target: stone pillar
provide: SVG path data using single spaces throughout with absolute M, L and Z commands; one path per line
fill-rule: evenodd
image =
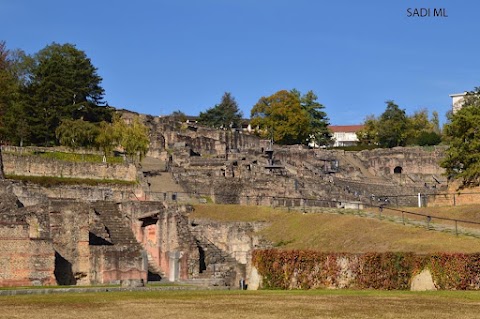
M 173 252 L 169 252 L 169 280 L 170 282 L 174 282 L 178 281 L 179 277 L 179 266 L 180 252 L 178 251 L 171 251 Z

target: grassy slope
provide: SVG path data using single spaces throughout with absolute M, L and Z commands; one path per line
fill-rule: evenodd
M 442 217 L 479 222 L 480 222 L 480 205 L 473 204 L 471 205 L 466 205 L 451 207 L 438 207 L 416 208 L 406 208 L 404 209 L 412 212 L 416 212 L 429 215 Z
M 271 226 L 262 231 L 262 235 L 283 249 L 307 249 L 323 251 L 354 252 L 381 251 L 413 251 L 419 253 L 446 252 L 480 252 L 480 240 L 464 236 L 457 237 L 446 233 L 431 231 L 411 226 L 405 226 L 387 221 L 355 216 L 326 213 L 313 213 L 287 212 L 266 207 L 227 205 L 196 205 L 192 218 L 205 218 L 226 221 L 270 221 Z

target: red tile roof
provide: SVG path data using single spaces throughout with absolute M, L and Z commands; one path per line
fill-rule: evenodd
M 329 126 L 329 128 L 332 132 L 336 133 L 337 132 L 351 132 L 353 133 L 363 129 L 364 126 L 362 125 L 337 125 L 335 126 Z

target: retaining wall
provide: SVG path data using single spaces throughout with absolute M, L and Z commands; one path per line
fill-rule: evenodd
M 132 164 L 89 163 L 83 162 L 69 162 L 39 157 L 40 156 L 14 154 L 8 153 L 3 153 L 3 160 L 4 172 L 6 175 L 29 176 L 47 176 L 71 178 L 90 179 L 106 179 L 128 181 L 137 181 L 137 172 L 136 167 Z

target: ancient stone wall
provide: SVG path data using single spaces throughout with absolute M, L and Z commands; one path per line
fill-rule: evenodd
M 336 186 L 344 189 L 346 193 L 353 195 L 357 199 L 374 206 L 382 205 L 405 206 L 417 206 L 417 195 L 419 192 L 424 193 L 426 188 L 402 187 L 402 185 L 388 184 L 373 184 L 336 178 L 332 181 Z
M 137 172 L 136 167 L 132 164 L 89 163 L 81 162 L 68 162 L 34 156 L 7 153 L 3 153 L 3 158 L 4 172 L 6 175 L 29 176 L 49 176 L 71 178 L 98 179 L 113 179 L 127 181 L 136 181 L 137 177 Z
M 252 251 L 256 249 L 263 249 L 271 247 L 271 243 L 269 243 L 256 234 L 256 233 L 268 225 L 262 222 L 220 222 L 203 219 L 190 220 L 190 224 L 193 225 L 192 231 L 197 237 L 205 239 L 235 259 L 237 263 L 245 267 L 236 274 L 235 283 L 242 279 L 246 280 L 248 284 L 250 279 L 247 275 L 251 273 L 251 259 Z
M 7 181 L 0 181 L 0 188 L 0 286 L 16 286 L 49 285 L 55 284 L 54 271 L 54 266 L 55 256 L 52 243 L 50 236 L 49 221 L 49 217 L 41 207 L 29 208 L 22 208 L 16 197 L 12 192 L 11 184 Z
M 188 221 L 185 215 L 185 213 L 175 207 L 169 208 L 160 202 L 140 203 L 131 202 L 122 204 L 122 210 L 129 213 L 135 222 L 131 225 L 138 242 L 140 242 L 147 253 L 149 259 L 157 269 L 167 276 L 173 272 L 172 265 L 172 254 L 177 254 L 178 258 L 178 279 L 186 280 L 192 277 L 195 267 L 193 264 L 198 263 L 198 250 L 195 244 L 195 239 L 189 231 Z
M 56 273 L 58 283 L 62 285 L 87 285 L 91 283 L 91 278 L 89 278 L 89 260 L 90 256 L 89 237 L 89 220 L 92 209 L 89 204 L 83 202 L 66 200 L 54 200 L 49 202 L 50 227 L 50 231 L 53 244 L 57 257 Z
M 453 181 L 449 183 L 449 184 L 447 189 L 437 194 L 433 194 L 427 197 L 427 204 L 429 207 L 442 206 L 454 206 L 465 205 L 480 204 L 480 187 L 478 186 L 470 187 L 466 188 L 462 188 L 462 183 L 459 181 Z
M 444 148 L 440 147 L 436 147 L 431 151 L 418 147 L 397 147 L 390 149 L 377 149 L 366 151 L 362 151 L 357 153 L 360 158 L 365 162 L 367 167 L 380 176 L 399 174 L 432 174 L 440 177 L 444 174 L 445 170 L 438 165 L 443 156 L 444 152 Z
M 140 115 L 144 122 L 150 129 L 151 140 L 149 152 L 149 156 L 160 157 L 161 151 L 185 148 L 190 149 L 200 154 L 218 155 L 255 148 L 259 148 L 260 139 L 256 136 L 237 130 L 218 130 L 194 124 L 180 123 L 169 117 L 155 117 Z
M 137 249 L 129 247 L 101 246 L 90 246 L 89 275 L 92 284 L 120 284 L 127 281 L 147 282 L 147 277 L 148 267 L 146 263 L 146 256 L 139 255 Z
M 113 184 L 106 186 L 71 185 L 67 185 L 44 187 L 33 184 L 26 184 L 19 182 L 12 182 L 13 192 L 18 198 L 24 206 L 30 206 L 45 202 L 48 199 L 70 199 L 72 200 L 79 199 L 87 201 L 108 200 L 118 201 L 137 200 L 145 198 L 145 193 L 142 188 L 137 185 L 133 186 L 127 185 L 115 185 Z
M 27 223 L 20 223 L 10 222 L 8 223 L 0 222 L 0 287 L 11 286 L 26 286 L 55 285 L 54 268 L 54 264 L 55 256 L 51 241 L 47 238 L 37 237 L 30 237 L 37 230 Z

